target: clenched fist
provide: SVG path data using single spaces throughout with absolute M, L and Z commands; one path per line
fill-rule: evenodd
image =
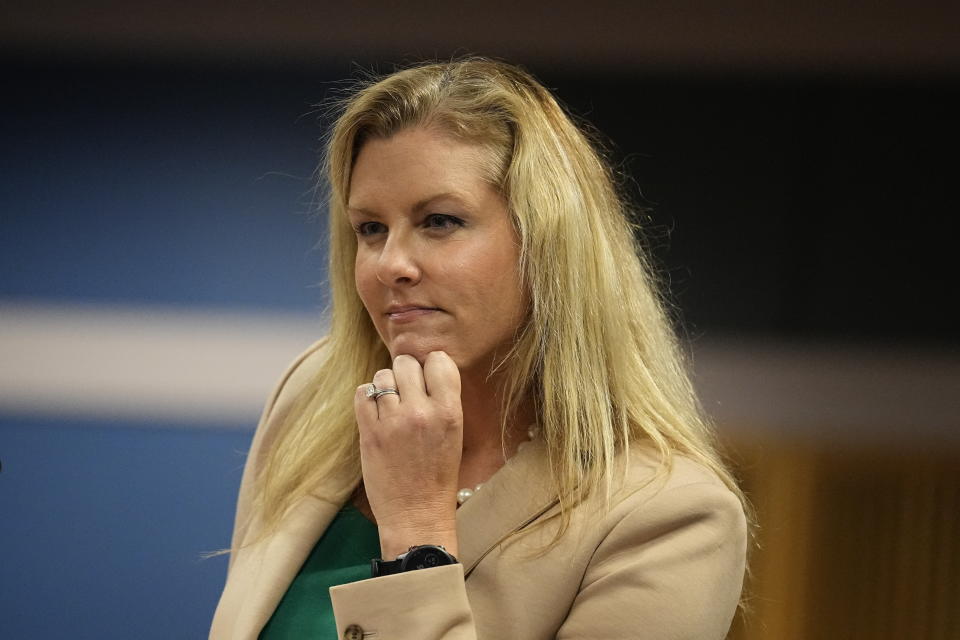
M 423 366 L 411 355 L 398 355 L 393 362 L 393 369 L 379 370 L 372 379 L 378 389 L 395 388 L 400 394 L 385 394 L 375 400 L 366 396 L 369 385 L 360 385 L 355 396 L 355 411 L 358 425 L 363 479 L 366 496 L 379 528 L 382 558 L 392 559 L 413 545 L 436 544 L 444 546 L 453 555 L 457 555 L 456 520 L 456 498 L 463 439 L 463 418 L 459 369 L 446 352 L 436 351 L 426 355 Z

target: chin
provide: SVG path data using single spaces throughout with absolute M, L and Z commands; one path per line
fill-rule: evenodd
M 448 344 L 437 343 L 433 342 L 415 344 L 404 341 L 404 344 L 394 344 L 389 349 L 392 358 L 402 355 L 412 355 L 422 366 L 430 352 L 442 351 L 449 355 L 461 373 L 473 370 L 479 364 L 477 358 L 461 352 Z M 485 364 L 489 368 L 489 361 Z
M 434 351 L 446 351 L 460 367 L 460 364 L 456 357 L 450 352 L 449 347 L 441 343 L 432 341 L 408 340 L 401 339 L 393 342 L 388 349 L 392 358 L 402 355 L 408 355 L 413 356 L 422 366 L 428 354 Z

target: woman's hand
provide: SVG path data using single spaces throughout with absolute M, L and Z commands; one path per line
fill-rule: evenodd
M 382 557 L 390 560 L 414 545 L 433 544 L 443 545 L 452 555 L 457 555 L 456 502 L 462 446 L 463 421 L 459 370 L 451 358 L 443 351 L 429 353 L 422 367 L 414 357 L 402 354 L 394 359 L 393 368 L 377 371 L 373 381 L 378 389 L 397 388 L 400 395 L 386 394 L 375 400 L 366 396 L 368 384 L 360 385 L 355 396 L 355 411 L 358 425 L 364 489 L 379 529 Z

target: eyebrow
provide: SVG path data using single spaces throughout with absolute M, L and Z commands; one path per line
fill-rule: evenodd
M 426 208 L 434 201 L 447 198 L 454 200 L 463 205 L 467 206 L 466 202 L 460 194 L 453 192 L 442 192 L 422 199 L 416 202 L 413 207 L 413 211 L 420 211 Z M 348 204 L 347 207 L 348 213 L 353 212 L 377 217 L 379 215 L 377 212 L 361 207 L 352 206 Z

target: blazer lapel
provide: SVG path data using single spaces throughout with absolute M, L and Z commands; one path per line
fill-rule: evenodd
M 536 440 L 526 444 L 466 502 L 457 510 L 458 537 L 460 560 L 467 578 L 479 562 L 511 534 L 522 529 L 555 507 L 559 502 L 552 488 L 550 467 L 545 445 L 542 441 Z
M 231 571 L 228 582 L 233 581 L 237 587 L 246 589 L 237 611 L 237 616 L 231 637 L 255 639 L 269 619 L 311 551 L 339 510 L 343 500 L 332 502 L 309 496 L 297 503 L 283 520 L 277 532 L 273 535 L 245 550 L 241 551 L 243 555 Z

